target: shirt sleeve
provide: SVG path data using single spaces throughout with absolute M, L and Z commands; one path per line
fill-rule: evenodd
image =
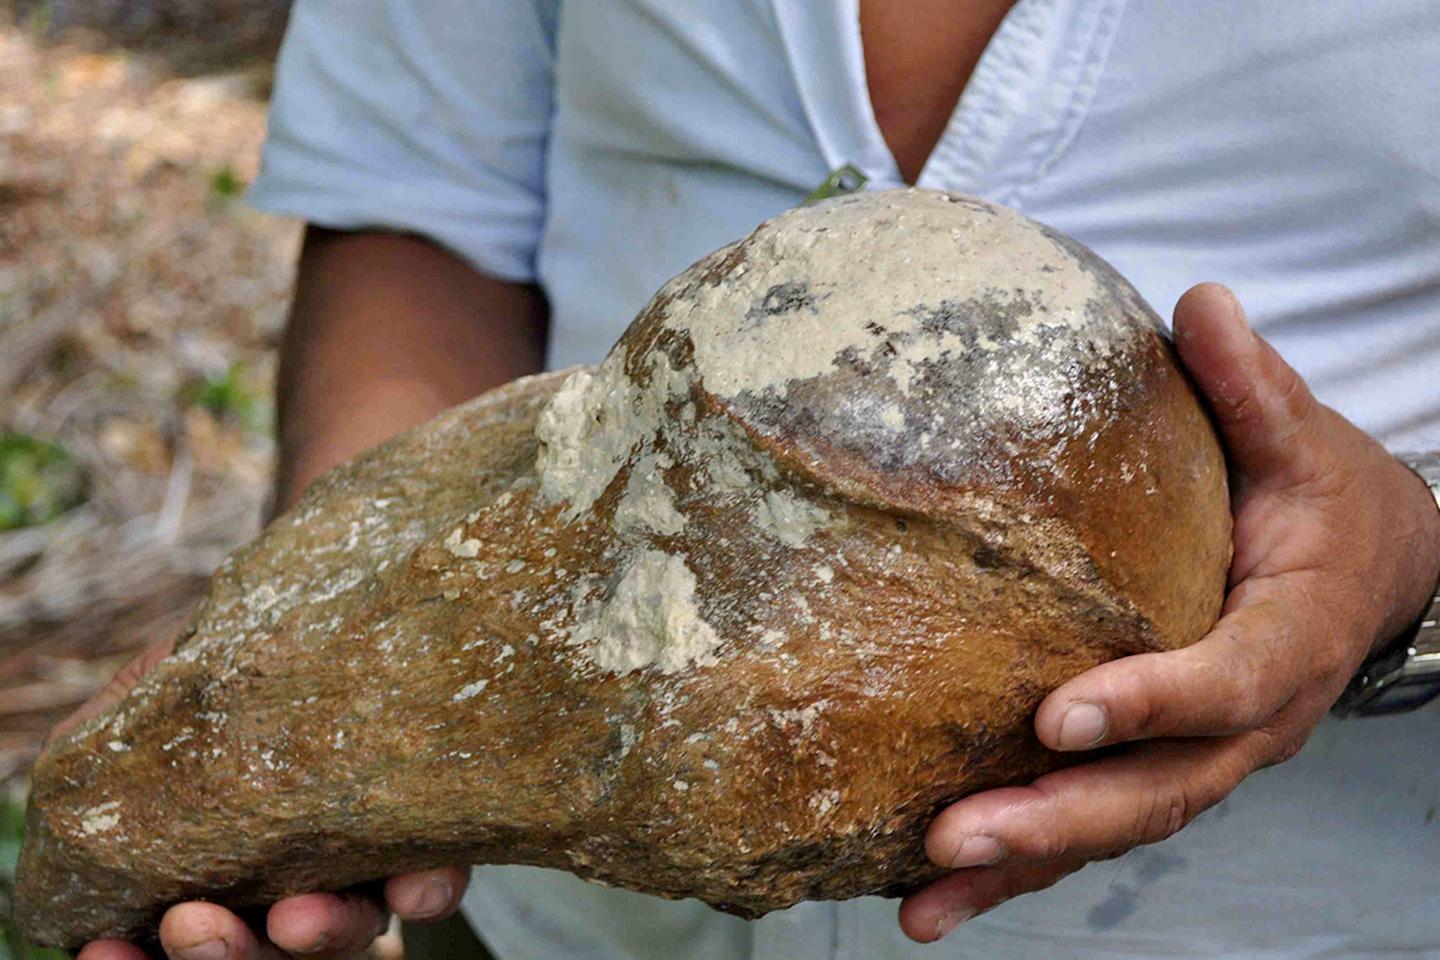
M 554 0 L 297 0 L 281 51 L 260 172 L 247 197 L 255 207 L 337 229 L 381 228 L 418 233 L 458 253 L 479 270 L 501 279 L 525 282 L 535 279 L 535 255 L 544 215 L 544 159 L 552 102 Z

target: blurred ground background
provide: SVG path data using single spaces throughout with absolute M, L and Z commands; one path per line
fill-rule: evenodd
M 0 0 L 0 959 L 31 955 L 8 927 L 7 883 L 17 846 L 26 773 L 46 729 L 105 682 L 136 649 L 177 629 L 220 558 L 257 531 L 269 485 L 274 349 L 284 318 L 299 225 L 253 213 L 239 199 L 256 170 L 273 54 L 284 25 L 284 0 Z

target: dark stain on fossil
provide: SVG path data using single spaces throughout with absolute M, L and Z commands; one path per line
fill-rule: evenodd
M 811 291 L 807 281 L 787 281 L 782 283 L 772 285 L 764 294 L 753 303 L 746 315 L 746 321 L 749 326 L 755 326 L 770 318 L 807 310 L 814 314 L 818 299 Z

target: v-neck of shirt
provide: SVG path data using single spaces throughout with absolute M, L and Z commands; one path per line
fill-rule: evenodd
M 1004 203 L 1016 204 L 1027 187 L 1044 175 L 1077 133 L 1094 94 L 1126 0 L 1018 0 L 1003 20 L 983 52 L 942 133 L 920 171 L 916 185 L 976 194 Z M 878 187 L 903 186 L 903 178 L 876 119 L 866 79 L 859 16 L 859 0 L 772 0 L 778 25 L 808 119 L 829 169 L 853 163 Z

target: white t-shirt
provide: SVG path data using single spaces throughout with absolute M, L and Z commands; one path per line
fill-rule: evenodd
M 261 176 L 250 193 L 257 206 L 337 228 L 386 227 L 426 234 L 496 277 L 540 282 L 552 303 L 550 365 L 597 361 L 662 280 L 802 198 L 840 164 L 855 163 L 877 187 L 901 183 L 868 103 L 855 0 L 298 0 L 282 56 Z M 1079 239 L 1113 262 L 1165 316 L 1185 287 L 1206 278 L 1231 284 L 1260 328 L 1327 402 L 1395 449 L 1440 449 L 1440 5 L 1432 0 L 1162 3 L 1157 0 L 1019 0 L 990 43 L 919 182 L 1008 204 Z M 480 934 L 500 958 L 1236 957 L 1251 958 L 1440 956 L 1440 704 L 1397 718 L 1323 723 L 1299 758 L 1251 777 L 1224 803 L 1169 841 L 1085 869 L 1048 891 L 1013 900 L 926 949 L 899 934 L 892 900 L 810 903 L 748 924 L 690 901 L 666 902 L 527 867 L 481 867 L 465 906 Z

